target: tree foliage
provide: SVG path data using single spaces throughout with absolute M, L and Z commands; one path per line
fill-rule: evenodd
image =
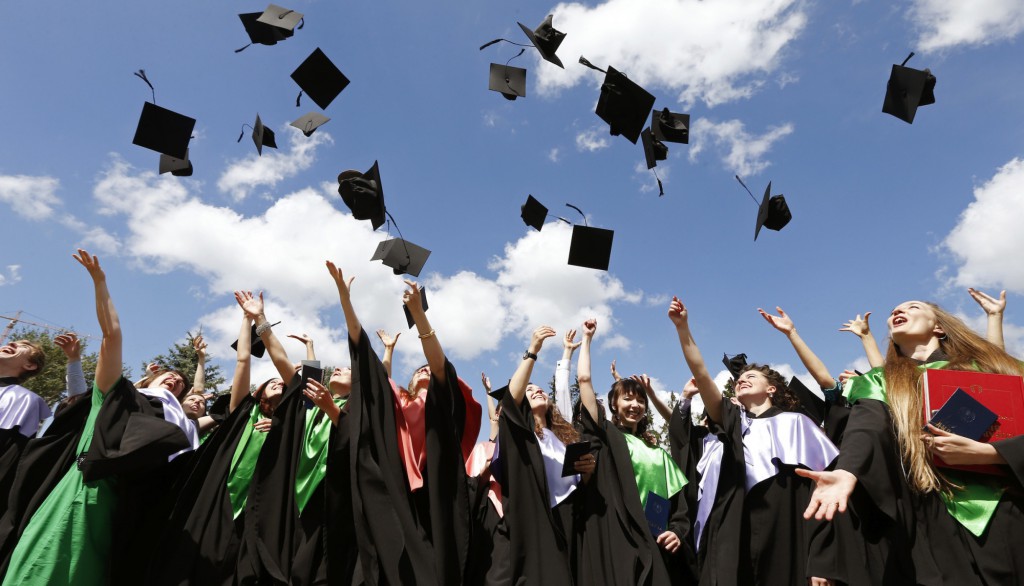
M 23 386 L 38 394 L 50 405 L 54 404 L 66 395 L 66 370 L 67 358 L 63 351 L 53 342 L 54 335 L 46 330 L 27 327 L 18 327 L 9 336 L 8 340 L 27 340 L 39 344 L 43 349 L 46 355 L 46 363 L 42 372 L 27 380 Z M 82 355 L 81 360 L 87 384 L 91 384 L 96 369 L 97 353 L 87 351 L 87 340 L 81 339 Z
M 194 340 L 197 335 L 201 335 L 201 332 L 193 333 L 187 330 L 185 343 L 174 343 L 166 352 L 151 359 L 149 363 L 155 363 L 163 367 L 177 370 L 185 376 L 189 389 L 194 383 L 194 378 L 198 362 L 198 354 L 193 345 Z M 209 393 L 216 392 L 218 386 L 224 384 L 225 380 L 218 365 L 211 364 L 207 359 L 205 366 L 205 392 Z M 144 373 L 148 363 L 144 363 L 142 369 Z

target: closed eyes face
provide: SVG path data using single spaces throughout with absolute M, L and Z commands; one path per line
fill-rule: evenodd
M 179 396 L 184 389 L 184 380 L 181 376 L 174 372 L 166 372 L 156 377 L 148 386 L 150 388 L 162 388 L 169 391 L 174 396 Z

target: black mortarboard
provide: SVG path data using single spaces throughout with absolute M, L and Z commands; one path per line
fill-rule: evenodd
M 186 150 L 186 159 L 175 158 L 165 154 L 161 154 L 159 162 L 159 173 L 162 174 L 169 172 L 176 176 L 191 176 L 193 173 L 193 167 L 187 156 L 188 152 Z
M 723 354 L 722 362 L 733 378 L 737 378 L 747 364 L 747 356 L 742 353 L 730 357 L 726 354 Z
M 688 144 L 689 136 L 690 114 L 671 113 L 668 108 L 661 109 L 652 111 L 652 131 L 655 137 L 661 141 Z
M 526 69 L 495 63 L 491 63 L 489 77 L 489 90 L 499 92 L 508 100 L 514 100 L 518 97 L 526 97 Z
M 893 65 L 888 83 L 882 111 L 892 115 L 908 123 L 912 123 L 918 107 L 935 103 L 934 90 L 936 79 L 928 69 L 918 70 L 904 66 L 905 63 L 915 54 L 911 53 L 901 65 Z
M 186 159 L 189 143 L 196 120 L 156 105 L 150 102 L 145 102 L 132 143 L 179 159 Z
M 260 337 L 256 333 L 256 325 L 254 324 L 251 328 L 250 336 L 251 344 L 251 354 L 258 358 L 262 358 L 266 349 L 265 345 Z M 231 345 L 232 349 L 237 350 L 238 340 L 236 339 Z M 275 326 L 281 323 L 280 321 L 270 325 Z
M 758 210 L 754 240 L 756 241 L 762 226 L 769 229 L 777 231 L 781 230 L 793 218 L 783 195 L 770 196 L 771 182 L 769 182 Z
M 553 28 L 552 23 L 552 15 L 548 15 L 546 19 L 534 30 L 529 29 L 521 23 L 517 22 L 527 36 L 540 53 L 543 59 L 565 69 L 562 63 L 555 53 L 566 35 L 564 33 Z
M 265 146 L 271 148 L 277 149 L 275 136 L 272 130 L 264 126 L 258 113 L 253 128 L 252 139 L 256 146 L 259 155 L 262 156 L 262 148 Z
M 647 168 L 652 169 L 656 166 L 657 162 L 666 160 L 668 155 L 668 149 L 661 141 L 654 137 L 650 128 L 642 130 L 641 137 Z
M 548 211 L 548 209 L 531 195 L 529 195 L 526 203 L 521 206 L 521 217 L 527 226 L 530 226 L 539 231 L 542 230 Z
M 401 238 L 393 238 L 380 243 L 370 260 L 381 260 L 385 266 L 391 267 L 396 275 L 407 274 L 418 277 L 426 261 L 432 252 Z
M 496 400 L 500 402 L 503 398 L 509 391 L 508 385 L 495 389 L 492 389 L 488 394 Z
M 365 173 L 352 170 L 344 171 L 338 175 L 339 186 L 338 191 L 345 204 L 352 212 L 355 219 L 360 220 L 370 220 L 374 230 L 384 224 L 385 218 L 385 208 L 383 190 L 378 163 L 376 160 L 372 167 Z
M 216 420 L 221 422 L 228 416 L 229 412 L 231 395 L 230 391 L 217 395 L 208 409 L 208 415 Z
M 816 424 L 820 426 L 826 415 L 826 405 L 824 399 L 815 394 L 802 383 L 795 375 L 790 381 L 788 385 L 789 390 L 796 396 L 800 404 L 800 410 L 813 420 Z
M 420 288 L 421 304 L 423 311 L 426 312 L 429 307 L 426 294 L 426 288 Z M 415 324 L 413 317 L 410 311 L 404 303 L 402 306 L 404 311 L 407 322 L 409 328 L 412 328 Z
M 344 75 L 330 60 L 321 49 L 317 47 L 307 58 L 290 76 L 299 86 L 321 109 L 325 109 L 350 82 Z
M 251 43 L 267 45 L 273 45 L 294 35 L 293 31 L 269 25 L 259 21 L 263 13 L 257 12 L 255 13 L 246 13 L 238 15 L 250 39 Z M 243 47 L 235 52 L 239 52 L 245 48 Z
M 258 22 L 280 29 L 287 31 L 291 35 L 296 27 L 303 18 L 303 14 L 292 10 L 283 8 L 274 4 L 270 4 L 267 8 L 258 18 Z
M 655 97 L 609 65 L 596 109 L 597 115 L 609 125 L 611 135 L 623 135 L 635 145 L 648 118 L 648 114 L 655 102 Z
M 614 232 L 611 230 L 585 226 L 574 225 L 567 264 L 601 270 L 608 270 Z
M 302 131 L 305 136 L 309 137 L 318 128 L 331 119 L 315 111 L 311 111 L 292 122 L 290 125 L 297 128 Z

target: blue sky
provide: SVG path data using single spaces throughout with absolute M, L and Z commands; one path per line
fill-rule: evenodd
M 380 163 L 386 202 L 407 239 L 434 251 L 420 279 L 430 291 L 430 318 L 463 378 L 475 384 L 482 369 L 499 382 L 512 374 L 532 329 L 545 322 L 562 331 L 595 314 L 601 321 L 594 366 L 599 386 L 607 387 L 606 365 L 616 357 L 623 372 L 648 372 L 666 389 L 678 389 L 688 375 L 666 313 L 668 297 L 677 293 L 691 309 L 695 335 L 708 360 L 736 352 L 804 373 L 785 339 L 760 319 L 755 309 L 780 305 L 792 315 L 803 336 L 836 373 L 862 356 L 855 336 L 835 331 L 843 322 L 868 309 L 881 342 L 886 312 L 906 298 L 934 299 L 983 325 L 965 288 L 1008 289 L 1008 345 L 1020 355 L 1024 333 L 1018 326 L 1024 271 L 1014 255 L 1024 246 L 1024 59 L 1020 59 L 1024 11 L 1016 0 L 989 0 L 966 7 L 954 0 L 828 2 L 712 0 L 612 0 L 582 4 L 520 3 L 351 3 L 296 1 L 287 6 L 307 14 L 305 27 L 284 43 L 232 52 L 248 42 L 236 13 L 263 10 L 264 4 L 194 2 L 84 5 L 37 1 L 18 8 L 20 23 L 0 39 L 0 110 L 6 112 L 0 172 L 0 205 L 7 245 L 0 251 L 0 313 L 19 311 L 98 335 L 87 274 L 69 257 L 80 244 L 101 256 L 123 321 L 127 363 L 134 368 L 202 324 L 216 359 L 229 368 L 239 320 L 232 289 L 263 289 L 280 334 L 310 332 L 325 363 L 346 362 L 343 323 L 323 261 L 329 257 L 356 278 L 354 300 L 367 328 L 404 329 L 400 279 L 368 257 L 385 234 L 351 219 L 336 192 L 339 171 Z M 593 112 L 602 76 L 576 63 L 579 55 L 623 71 L 657 97 L 657 106 L 692 114 L 691 145 L 670 145 L 670 158 L 658 166 L 667 194 L 659 199 L 640 146 L 611 135 Z M 148 88 L 131 73 L 141 67 L 155 85 L 158 104 L 198 119 L 190 151 L 196 174 L 188 179 L 156 175 L 158 154 L 130 144 Z M 529 193 L 574 222 L 566 201 L 583 208 L 591 225 L 616 230 L 609 273 L 566 266 L 569 229 L 550 222 L 540 234 L 522 225 L 518 209 Z M 488 63 L 505 61 L 518 51 L 508 44 L 476 49 L 497 36 L 526 42 L 515 21 L 534 27 L 549 13 L 567 37 L 559 51 L 565 71 L 541 62 L 532 50 L 512 63 L 529 69 L 528 97 L 511 103 L 487 89 Z M 297 110 L 291 72 L 317 46 L 353 81 L 325 112 L 332 120 L 308 139 L 286 125 L 315 106 L 307 97 Z M 889 69 L 916 50 L 908 65 L 935 72 L 937 100 L 908 125 L 880 111 Z M 768 182 L 789 201 L 794 220 L 781 232 L 765 231 L 753 242 L 755 206 L 732 177 L 738 172 L 757 195 Z M 277 133 L 280 149 L 258 157 L 249 138 L 235 142 L 242 125 L 257 115 Z M 398 379 L 419 361 L 417 340 L 407 333 L 399 342 Z M 550 341 L 534 378 L 547 378 L 560 352 Z M 267 360 L 257 363 L 255 378 L 270 376 Z

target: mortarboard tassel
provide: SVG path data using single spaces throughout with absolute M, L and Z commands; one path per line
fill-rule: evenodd
M 152 95 L 153 100 L 153 104 L 156 104 L 155 95 L 155 90 L 153 85 L 148 79 L 144 70 L 142 68 L 136 72 L 132 73 L 141 79 L 150 87 Z

